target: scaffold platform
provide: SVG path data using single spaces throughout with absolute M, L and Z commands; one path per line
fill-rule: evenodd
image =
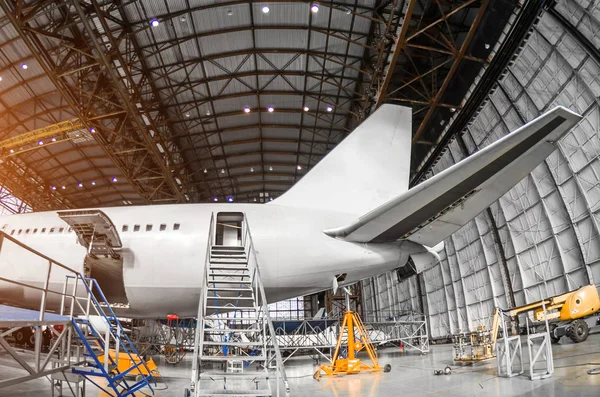
M 7 328 L 31 326 L 52 325 L 65 325 L 71 322 L 70 321 L 69 317 L 57 314 L 49 313 L 45 313 L 43 322 L 39 320 L 40 316 L 40 311 L 25 309 L 0 304 L 0 328 Z

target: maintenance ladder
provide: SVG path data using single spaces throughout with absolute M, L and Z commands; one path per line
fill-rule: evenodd
M 84 350 L 85 363 L 72 367 L 73 373 L 81 376 L 112 397 L 125 397 L 133 395 L 141 389 L 146 388 L 154 395 L 153 389 L 150 383 L 154 383 L 151 372 L 143 359 L 138 354 L 135 347 L 129 338 L 102 291 L 96 280 L 80 276 L 68 276 L 65 283 L 61 314 L 70 312 L 72 326 L 77 336 L 76 343 L 80 343 Z M 77 290 L 82 284 L 85 289 L 85 295 L 81 297 L 77 295 Z M 119 360 L 127 360 L 128 366 L 124 369 L 119 364 Z M 73 297 L 70 302 L 64 300 L 65 295 Z M 72 315 L 79 312 L 84 314 L 77 316 Z M 85 306 L 80 303 L 85 302 Z
M 270 376 L 268 364 L 273 353 L 276 364 L 276 395 L 279 396 L 279 380 L 283 380 L 287 392 L 289 392 L 282 359 L 277 344 L 272 351 L 266 340 L 276 340 L 273 326 L 268 314 L 268 309 L 251 236 L 244 216 L 243 246 L 225 246 L 213 244 L 213 234 L 214 218 L 211 219 L 204 276 L 203 288 L 199 304 L 192 377 L 192 391 L 195 396 L 222 396 L 226 395 L 247 396 L 273 396 L 269 380 Z

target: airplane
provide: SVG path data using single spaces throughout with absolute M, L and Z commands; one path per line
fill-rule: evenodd
M 273 302 L 327 290 L 338 284 L 345 285 L 410 265 L 418 272 L 439 259 L 432 247 L 441 242 L 498 199 L 528 174 L 556 149 L 557 141 L 579 122 L 581 116 L 563 107 L 557 107 L 409 190 L 412 117 L 410 108 L 384 103 L 283 195 L 265 204 L 228 203 L 180 204 L 39 212 L 0 217 L 1 230 L 24 244 L 73 269 L 95 277 L 111 302 L 125 304 L 127 317 L 162 318 L 173 312 L 183 318 L 196 316 L 200 296 L 211 216 L 216 216 L 216 225 L 225 225 L 214 243 L 235 246 L 239 241 L 235 225 L 246 222 L 251 231 L 268 302 Z M 43 286 L 46 262 L 38 258 L 27 257 L 13 246 L 5 243 L 0 254 L 0 277 Z M 0 281 L 0 303 L 27 306 L 28 302 L 40 303 L 35 291 Z M 53 270 L 50 280 L 51 289 L 62 291 L 65 275 Z

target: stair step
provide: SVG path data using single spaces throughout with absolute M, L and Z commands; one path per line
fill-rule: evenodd
M 219 250 L 241 250 L 243 251 L 245 247 L 243 246 L 237 246 L 239 245 L 233 246 L 217 245 L 210 246 L 212 247 L 210 248 L 214 250 L 216 249 Z
M 216 291 L 235 292 L 251 292 L 254 291 L 250 288 L 243 288 L 219 287 L 212 287 L 208 286 L 207 291 Z
M 245 253 L 243 252 L 234 252 L 214 253 L 214 252 L 215 251 L 211 252 L 211 257 L 214 258 L 227 258 L 225 259 L 234 258 L 245 258 L 247 257 Z
M 210 334 L 217 333 L 249 333 L 260 332 L 263 330 L 257 329 L 232 329 L 228 328 L 224 329 L 218 328 L 205 328 L 204 331 L 205 335 L 207 333 L 212 333 Z
M 211 273 L 207 276 L 210 277 L 250 277 L 250 274 L 238 273 Z
M 198 390 L 196 396 L 228 396 L 235 395 L 233 396 L 253 397 L 270 396 L 272 395 L 271 391 L 267 389 L 263 390 L 240 390 L 230 389 L 226 390 L 220 389 L 214 389 L 210 390 Z
M 244 347 L 251 346 L 260 347 L 264 345 L 262 342 L 231 342 L 209 341 L 203 341 L 203 346 L 223 346 Z
M 232 260 L 236 258 L 234 258 L 228 259 L 220 258 L 210 259 L 210 266 L 217 265 L 241 265 L 248 266 L 248 260 L 240 258 L 239 260 Z
M 229 304 L 227 305 L 220 306 L 214 305 L 207 305 L 206 308 L 207 309 L 215 310 L 224 309 L 235 311 L 240 310 L 253 310 L 256 308 L 253 306 L 241 306 L 239 305 L 233 306 Z
M 231 318 L 227 317 L 227 318 L 222 317 L 219 315 L 206 315 L 205 314 L 204 319 L 209 320 L 218 320 L 223 322 L 227 321 L 228 322 L 251 322 L 255 323 L 264 318 L 260 317 L 247 317 Z M 232 309 L 230 308 L 224 308 L 227 309 Z
M 207 299 L 212 300 L 243 300 L 245 301 L 250 300 L 254 301 L 254 299 L 253 297 L 235 296 L 207 296 Z
M 201 361 L 213 361 L 217 362 L 228 361 L 266 361 L 266 356 L 218 356 L 202 355 L 200 358 Z
M 242 266 L 224 266 L 220 263 L 214 265 L 210 265 L 209 270 L 224 270 L 233 271 L 238 270 L 243 271 L 247 271 L 251 270 L 246 265 Z
M 253 282 L 250 280 L 208 280 L 207 282 L 210 284 L 250 284 Z

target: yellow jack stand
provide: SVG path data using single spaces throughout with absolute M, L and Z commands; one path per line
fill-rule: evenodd
M 316 380 L 320 380 L 322 372 L 325 376 L 354 374 L 362 372 L 389 372 L 392 366 L 386 365 L 385 369 L 379 366 L 377 354 L 369 337 L 367 332 L 358 315 L 351 310 L 347 310 L 345 314 L 334 354 L 332 358 L 332 364 L 321 365 L 313 376 Z M 363 349 L 366 350 L 372 364 L 370 365 L 356 358 L 355 354 Z M 340 358 L 339 355 L 343 338 L 345 331 L 347 334 L 347 358 Z M 357 341 L 355 335 L 355 328 L 358 332 L 360 342 Z

